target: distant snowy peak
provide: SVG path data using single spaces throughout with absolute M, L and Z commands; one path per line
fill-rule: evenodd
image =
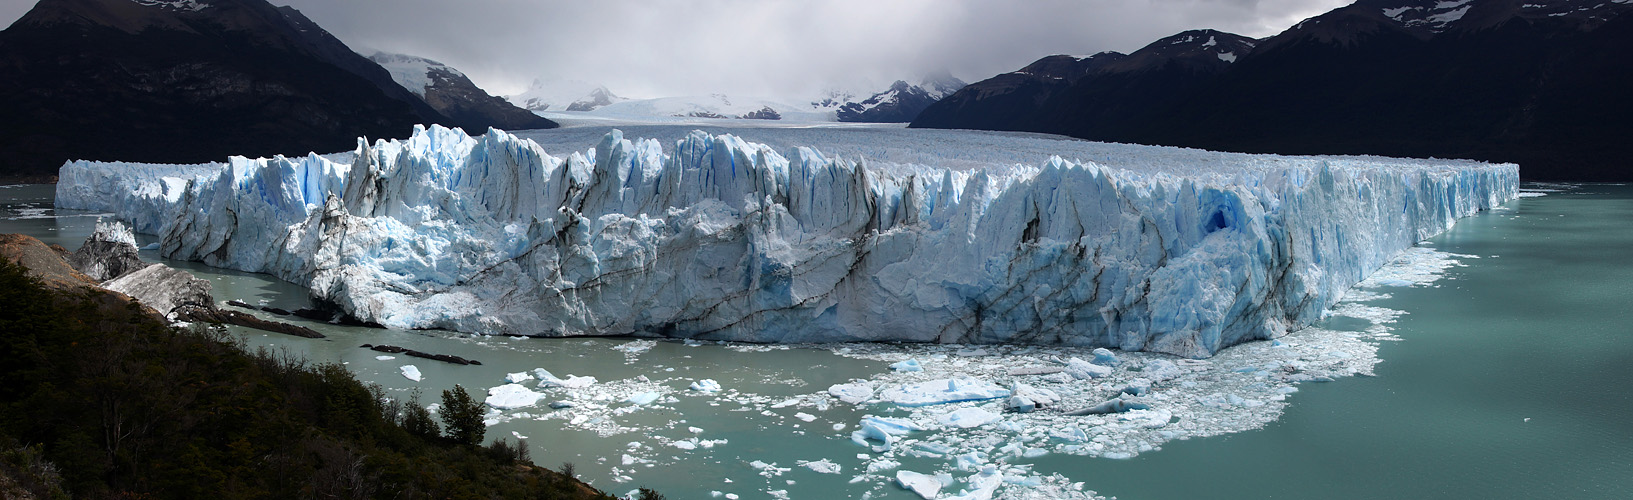
M 949 74 L 951 73 L 944 71 L 927 76 L 920 82 L 919 87 L 925 90 L 927 94 L 938 100 L 959 90 L 969 84 Z
M 897 80 L 887 89 L 859 101 L 847 102 L 837 106 L 836 116 L 839 121 L 847 122 L 898 123 L 911 122 L 923 109 L 968 85 L 946 72 L 925 77 L 918 85 L 910 84 L 902 80 Z
M 1538 0 L 1501 2 L 1484 0 L 1360 0 L 1355 3 L 1303 21 L 1270 40 L 1273 46 L 1297 40 L 1310 39 L 1348 46 L 1364 36 L 1381 31 L 1402 32 L 1420 39 L 1428 39 L 1447 32 L 1459 31 L 1466 32 L 1494 27 L 1515 19 L 1564 23 L 1572 29 L 1591 30 L 1633 9 L 1633 0 Z
M 369 58 L 388 71 L 394 81 L 418 97 L 438 112 L 448 117 L 453 125 L 472 130 L 482 130 L 490 126 L 514 130 L 553 127 L 554 123 L 542 118 L 527 110 L 514 106 L 504 99 L 492 96 L 478 86 L 463 73 L 447 65 L 422 57 L 400 54 L 377 52 Z
M 923 77 L 916 85 L 907 83 L 907 80 L 898 80 L 882 91 L 871 88 L 832 89 L 824 92 L 821 96 L 811 102 L 812 107 L 819 109 L 841 109 L 854 104 L 869 107 L 890 99 L 893 95 L 905 92 L 914 93 L 921 93 L 933 100 L 938 100 L 951 94 L 964 87 L 967 83 L 953 76 L 946 70 Z
M 511 102 L 518 106 L 534 111 L 568 111 L 583 112 L 592 111 L 613 104 L 629 100 L 614 93 L 604 86 L 575 80 L 536 79 L 526 92 L 508 97 Z
M 457 70 L 439 62 L 420 57 L 394 53 L 377 52 L 369 58 L 388 70 L 394 80 L 411 92 L 423 98 L 425 97 L 427 89 L 435 83 L 437 76 L 465 78 L 465 75 Z
M 1253 50 L 1259 42 L 1255 39 L 1218 30 L 1207 29 L 1185 31 L 1156 41 L 1125 57 L 1106 65 L 1103 71 L 1110 73 L 1138 72 L 1162 68 L 1174 64 L 1196 71 L 1210 72 L 1222 69 Z
M 786 117 L 811 120 L 821 112 L 808 108 L 764 99 L 746 98 L 736 98 L 719 93 L 702 96 L 686 96 L 633 100 L 623 100 L 592 110 L 594 115 L 625 118 L 690 118 L 779 120 Z
M 628 99 L 616 95 L 606 88 L 598 86 L 587 95 L 582 98 L 573 101 L 567 105 L 566 111 L 589 111 L 615 103 L 624 101 Z
M 1445 30 L 1450 24 L 1463 18 L 1472 7 L 1473 0 L 1464 0 L 1450 1 L 1439 0 L 1421 5 L 1408 5 L 1381 9 L 1383 15 L 1411 28 L 1421 27 L 1437 33 Z
M 145 6 L 165 8 L 174 10 L 196 12 L 210 7 L 211 5 L 195 0 L 130 0 L 134 3 Z

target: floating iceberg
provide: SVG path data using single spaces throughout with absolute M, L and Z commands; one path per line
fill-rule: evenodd
M 844 402 L 852 404 L 860 404 L 866 402 L 872 398 L 874 393 L 872 386 L 865 382 L 856 382 L 858 383 L 834 384 L 828 389 L 828 393 L 834 397 Z
M 573 389 L 584 388 L 593 385 L 598 381 L 594 376 L 584 376 L 582 377 L 569 374 L 566 379 L 558 378 L 548 371 L 542 368 L 534 368 L 534 376 L 540 380 L 539 387 L 559 387 Z
M 411 381 L 418 382 L 422 380 L 422 375 L 418 368 L 414 365 L 405 365 L 400 367 L 400 371 L 403 376 Z
M 586 152 L 553 157 L 536 143 L 495 129 L 477 137 L 433 125 L 404 140 L 360 142 L 353 155 L 231 160 L 194 167 L 72 161 L 61 168 L 56 201 L 61 208 L 113 211 L 141 232 L 161 235 L 163 256 L 272 275 L 307 287 L 314 298 L 339 306 L 359 319 L 399 328 L 443 328 L 472 333 L 538 335 L 655 335 L 758 342 L 903 341 L 1101 346 L 1203 357 L 1246 340 L 1270 338 L 1312 323 L 1349 288 L 1404 248 L 1449 228 L 1456 219 L 1516 197 L 1518 167 L 1463 161 L 1225 154 L 1183 149 L 1054 141 L 1075 154 L 1090 152 L 1099 162 L 1052 158 L 1036 166 L 995 164 L 970 170 L 832 157 L 806 146 L 780 151 L 736 137 L 694 131 L 675 142 L 631 141 L 615 130 Z M 973 155 L 958 143 L 918 144 L 950 159 Z
M 962 408 L 938 417 L 938 421 L 945 426 L 960 428 L 973 428 L 988 424 L 1002 419 L 1001 415 L 978 408 Z
M 652 403 L 660 398 L 660 394 L 656 392 L 644 392 L 629 397 L 624 401 L 637 406 L 644 406 Z
M 917 359 L 908 359 L 890 365 L 890 368 L 897 371 L 910 372 L 924 371 L 921 364 Z
M 722 391 L 722 387 L 718 382 L 712 379 L 701 379 L 691 383 L 689 387 L 690 390 L 709 393 Z
M 520 384 L 512 383 L 488 389 L 489 396 L 484 400 L 487 405 L 497 409 L 504 410 L 533 406 L 544 397 L 544 394 L 533 391 Z
M 922 406 L 958 402 L 1002 398 L 1011 395 L 1009 390 L 982 380 L 966 377 L 956 377 L 890 386 L 880 391 L 879 396 L 881 400 L 904 406 Z
M 936 498 L 943 485 L 934 476 L 911 471 L 898 471 L 896 477 L 899 484 L 904 488 L 912 491 L 927 500 L 931 500 Z

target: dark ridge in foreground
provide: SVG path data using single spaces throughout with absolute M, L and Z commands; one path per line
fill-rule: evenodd
M 365 386 L 340 364 L 313 365 L 302 359 L 268 351 L 246 352 L 243 342 L 215 328 L 174 329 L 132 300 L 97 287 L 66 264 L 60 253 L 26 236 L 5 235 L 0 240 L 0 355 L 8 361 L 0 365 L 0 496 L 8 498 L 460 498 L 612 499 L 572 477 L 531 465 L 526 443 L 498 441 L 483 448 L 481 423 L 446 418 L 449 437 L 445 437 L 419 401 L 387 400 L 379 386 Z M 479 412 L 462 388 L 444 392 L 443 402 L 462 401 Z

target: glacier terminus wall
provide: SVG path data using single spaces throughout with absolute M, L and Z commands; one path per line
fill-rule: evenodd
M 780 151 L 730 135 L 693 131 L 674 141 L 630 140 L 613 130 L 587 151 L 553 157 L 534 141 L 493 129 L 478 137 L 433 125 L 404 140 L 360 142 L 353 155 L 229 159 L 226 163 L 186 166 L 71 161 L 61 168 L 56 201 L 59 207 L 113 211 L 144 233 L 161 235 L 163 256 L 273 275 L 307 287 L 313 297 L 363 320 L 399 328 L 441 328 L 471 333 L 554 336 L 620 334 L 765 342 L 900 341 L 1102 346 L 1204 357 L 1242 341 L 1271 338 L 1313 323 L 1354 284 L 1407 247 L 1450 228 L 1456 220 L 1516 197 L 1519 169 L 1511 164 L 1362 157 L 1285 157 L 1122 145 L 1097 145 L 1110 152 L 1099 161 L 1052 158 L 1039 164 L 963 169 L 830 156 L 807 146 Z

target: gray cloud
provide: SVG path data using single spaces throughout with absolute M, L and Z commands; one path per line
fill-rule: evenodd
M 634 1 L 630 0 L 274 0 L 292 5 L 359 51 L 385 50 L 429 57 L 459 68 L 496 95 L 522 91 L 536 77 L 603 83 L 619 94 L 641 97 L 721 92 L 738 95 L 805 96 L 830 87 L 870 87 L 943 69 L 971 82 L 1014 69 L 1049 53 L 1089 54 L 1107 50 L 1130 52 L 1155 39 L 1188 29 L 1211 28 L 1257 37 L 1270 36 L 1303 19 L 1349 2 L 1342 0 L 717 0 Z M 23 13 L 7 4 L 0 14 L 7 22 Z

